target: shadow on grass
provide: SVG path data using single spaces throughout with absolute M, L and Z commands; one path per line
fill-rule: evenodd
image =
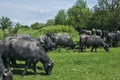
M 18 64 L 15 66 L 10 66 L 13 67 L 13 72 L 12 70 L 13 74 L 19 75 L 23 75 L 22 74 L 24 70 L 25 65 L 23 64 Z M 33 65 L 32 65 L 28 68 L 26 76 L 27 75 L 34 75 L 33 69 Z M 45 75 L 45 73 L 41 73 L 43 72 L 39 73 L 41 72 L 38 72 L 43 70 L 43 68 L 39 66 L 37 66 L 37 74 L 41 75 Z M 31 69 L 33 70 L 28 70 Z
M 18 64 L 16 65 L 12 65 L 9 67 L 18 68 L 24 68 L 26 66 L 23 64 Z M 43 70 L 43 68 L 39 66 L 37 66 L 38 71 L 39 70 Z M 31 69 L 32 68 L 33 70 L 33 65 L 30 65 L 29 68 Z
M 21 77 L 24 70 L 17 69 L 13 69 L 13 71 L 12 71 L 14 75 L 21 75 Z M 29 71 L 29 69 L 26 74 L 27 76 L 30 75 L 35 75 L 33 71 Z M 37 74 L 40 75 L 46 76 L 46 73 L 44 72 L 38 72 L 37 70 Z

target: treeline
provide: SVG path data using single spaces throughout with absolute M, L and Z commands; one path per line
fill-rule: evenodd
M 5 17 L 1 17 L 0 20 L 0 27 L 2 30 L 4 34 L 5 37 L 6 33 L 5 35 L 5 29 L 8 29 L 7 33 L 10 34 L 16 34 L 19 28 L 28 28 L 37 29 L 37 30 L 42 28 L 42 27 L 54 25 L 66 25 L 71 26 L 77 30 L 78 32 L 81 29 L 85 28 L 88 29 L 97 29 L 113 31 L 114 30 L 120 30 L 120 0 L 98 0 L 98 2 L 94 7 L 90 9 L 87 5 L 86 1 L 84 0 L 77 0 L 75 4 L 70 8 L 66 11 L 63 9 L 59 10 L 57 14 L 54 19 L 52 19 L 48 20 L 45 24 L 43 23 L 39 23 L 37 22 L 30 25 L 31 26 L 25 25 L 21 25 L 20 23 L 16 23 L 14 26 L 12 22 L 9 18 Z
M 88 7 L 85 0 L 77 0 L 77 2 L 70 8 L 65 12 L 65 10 L 59 10 L 59 11 L 55 18 L 55 24 L 70 25 L 71 25 L 77 30 L 84 28 L 91 29 L 95 28 L 96 29 L 102 29 L 102 30 L 106 29 L 110 31 L 115 30 L 116 30 L 120 29 L 120 0 L 98 0 L 98 4 L 97 4 L 91 9 Z

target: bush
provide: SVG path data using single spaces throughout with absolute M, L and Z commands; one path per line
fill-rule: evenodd
M 38 31 L 41 33 L 54 32 L 52 33 L 65 32 L 69 32 L 67 33 L 71 32 L 75 32 L 75 29 L 70 26 L 67 26 L 60 25 L 56 26 L 50 26 L 44 27 Z

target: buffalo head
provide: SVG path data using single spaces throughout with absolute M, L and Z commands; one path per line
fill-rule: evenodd
M 54 66 L 54 64 L 51 60 L 49 63 L 44 63 L 44 68 L 47 75 L 50 75 L 52 70 Z
M 104 45 L 104 49 L 108 52 L 109 52 L 109 45 L 105 44 Z
M 3 72 L 3 80 L 13 80 L 13 74 L 10 69 L 4 69 Z

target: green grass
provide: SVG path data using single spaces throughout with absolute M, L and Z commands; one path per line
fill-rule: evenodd
M 110 52 L 105 52 L 101 47 L 100 49 L 99 47 L 98 52 L 90 52 L 90 48 L 89 50 L 88 48 L 86 52 L 79 52 L 75 50 L 61 49 L 53 50 L 55 51 L 48 52 L 48 54 L 52 60 L 53 60 L 55 64 L 54 68 L 52 72 L 52 75 L 47 76 L 43 74 L 44 72 L 42 64 L 40 63 L 37 64 L 38 68 L 37 75 L 33 75 L 33 70 L 31 69 L 29 69 L 27 75 L 23 77 L 21 75 L 24 69 L 24 62 L 17 61 L 18 65 L 18 68 L 13 68 L 14 78 L 14 80 L 120 80 L 120 48 L 112 48 L 111 47 Z M 71 27 L 67 26 L 63 26 L 59 25 L 60 26 L 50 26 L 42 28 L 39 30 L 25 29 L 21 29 L 17 32 L 20 34 L 29 34 L 34 38 L 36 38 L 38 36 L 43 35 L 47 32 L 52 31 L 55 33 L 60 32 L 62 33 L 65 32 L 69 33 L 72 38 L 77 42 L 79 41 L 79 34 Z M 0 39 L 3 39 L 2 32 L 0 29 Z
M 43 73 L 44 73 L 43 67 L 41 63 L 39 63 L 37 64 L 38 68 L 38 73 L 35 77 L 35 75 L 33 75 L 33 70 L 31 69 L 28 71 L 28 75 L 23 77 L 19 74 L 21 74 L 23 70 L 22 66 L 21 68 L 17 68 L 18 72 L 14 73 L 14 80 L 47 80 L 120 80 L 120 52 L 119 50 L 120 48 L 112 48 L 109 50 L 111 50 L 110 52 L 106 52 L 102 49 L 98 49 L 98 52 L 91 52 L 88 50 L 85 52 L 80 52 L 73 50 L 62 49 L 58 49 L 54 51 L 48 52 L 48 54 L 52 60 L 53 60 L 55 64 L 54 68 L 52 72 L 52 75 L 47 76 L 42 74 Z

